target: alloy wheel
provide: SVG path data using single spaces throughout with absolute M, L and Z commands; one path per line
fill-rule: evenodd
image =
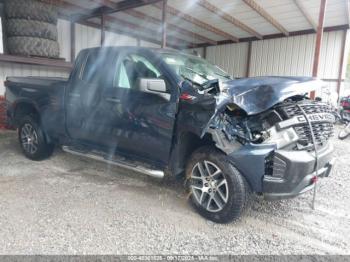
M 223 173 L 219 167 L 210 161 L 204 160 L 196 164 L 192 170 L 190 180 L 191 178 L 190 190 L 198 204 L 210 212 L 218 212 L 222 210 L 227 203 L 229 194 L 228 185 L 227 181 Z
M 24 150 L 28 153 L 32 155 L 36 153 L 38 149 L 38 137 L 36 132 L 32 125 L 28 123 L 27 123 L 23 125 L 20 136 L 22 145 Z

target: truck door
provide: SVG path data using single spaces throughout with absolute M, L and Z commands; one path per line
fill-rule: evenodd
M 106 111 L 106 115 L 110 118 L 109 125 L 111 132 L 109 137 L 105 137 L 109 142 L 110 145 L 114 143 L 114 147 L 126 154 L 147 160 L 150 160 L 165 164 L 168 160 L 171 148 L 177 105 L 178 90 L 177 85 L 171 78 L 171 74 L 162 67 L 162 61 L 152 53 L 148 52 L 125 51 L 119 54 L 116 65 L 116 71 L 112 87 L 104 93 L 104 100 Z M 138 87 L 141 79 L 164 80 L 167 90 L 164 94 L 155 92 L 151 93 L 141 91 Z
M 76 141 L 100 145 L 104 143 L 101 139 L 106 132 L 104 122 L 106 119 L 104 116 L 105 110 L 102 98 L 102 94 L 108 87 L 112 86 L 113 78 L 112 66 L 113 60 L 115 66 L 115 53 L 105 50 L 89 50 L 82 51 L 77 60 L 76 65 L 82 65 L 75 69 L 72 73 L 65 97 L 66 99 L 66 126 L 69 136 Z

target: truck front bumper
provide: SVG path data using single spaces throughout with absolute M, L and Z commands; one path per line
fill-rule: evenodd
M 296 151 L 276 150 L 273 155 L 273 175 L 265 175 L 263 178 L 263 195 L 266 200 L 275 200 L 295 197 L 312 189 L 315 185 L 315 181 L 320 177 L 328 177 L 334 165 L 334 160 L 332 157 L 333 147 L 331 143 L 329 143 L 318 151 L 318 170 L 315 172 L 315 152 L 301 151 Z

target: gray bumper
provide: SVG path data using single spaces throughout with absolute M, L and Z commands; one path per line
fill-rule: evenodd
M 314 187 L 313 178 L 316 176 L 321 177 L 328 177 L 334 165 L 334 160 L 332 157 L 333 147 L 331 143 L 327 145 L 318 152 L 318 172 L 315 171 L 315 156 L 314 152 L 300 151 L 291 151 L 277 150 L 275 153 L 274 159 L 278 159 L 278 169 L 279 177 L 271 176 L 264 176 L 263 181 L 263 194 L 265 199 L 270 200 L 290 198 L 297 196 L 310 190 Z

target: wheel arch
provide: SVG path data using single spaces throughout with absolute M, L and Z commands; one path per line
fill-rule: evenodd
M 212 138 L 211 134 L 207 133 L 202 138 L 197 134 L 193 132 L 189 131 L 185 131 L 180 133 L 176 137 L 175 142 L 172 149 L 170 159 L 170 163 L 169 167 L 173 175 L 178 175 L 182 174 L 185 170 L 188 160 L 192 153 L 199 148 L 205 146 L 211 146 L 215 147 L 215 143 Z
M 20 121 L 23 117 L 28 116 L 32 117 L 40 126 L 41 122 L 41 116 L 40 112 L 38 108 L 33 102 L 26 100 L 22 100 L 18 102 L 17 101 L 14 110 L 14 123 L 16 127 L 18 127 L 20 123 Z M 49 135 L 45 132 L 44 131 L 44 135 L 47 142 L 51 144 L 52 140 Z
M 20 119 L 24 117 L 25 116 L 30 116 L 34 117 L 37 121 L 40 121 L 40 114 L 38 109 L 34 103 L 30 101 L 24 100 L 20 100 L 22 101 L 17 101 L 14 110 L 14 120 L 16 125 L 18 126 Z

